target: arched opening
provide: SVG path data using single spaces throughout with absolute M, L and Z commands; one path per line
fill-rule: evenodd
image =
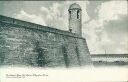
M 71 10 L 69 10 L 69 18 L 71 18 Z
M 69 14 L 71 14 L 71 11 L 69 9 Z
M 35 51 L 37 54 L 37 60 L 36 58 L 37 61 L 36 62 L 39 67 L 44 67 L 51 61 L 47 60 L 46 56 L 47 57 L 46 55 L 47 51 L 47 49 L 46 48 L 42 48 L 38 45 L 40 45 L 38 41 L 35 43 Z
M 79 66 L 81 66 L 80 55 L 79 54 L 79 50 L 77 46 L 76 45 L 75 52 L 76 50 L 77 59 Z
M 68 53 L 66 48 L 63 44 L 62 46 L 62 50 L 64 58 L 64 61 L 67 68 L 69 67 L 69 63 L 68 54 L 66 53 Z
M 81 18 L 80 17 L 80 12 L 81 11 L 77 10 L 77 19 Z

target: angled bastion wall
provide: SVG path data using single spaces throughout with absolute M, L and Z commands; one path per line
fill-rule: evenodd
M 89 65 L 91 64 L 91 60 L 88 48 L 86 42 L 86 40 L 80 36 L 70 32 L 59 30 L 54 28 L 46 27 L 48 26 L 43 26 L 36 24 L 15 19 L 3 16 L 0 16 L 0 65 L 7 65 L 26 66 L 30 66 L 39 67 L 37 66 L 44 67 L 69 67 L 80 66 Z

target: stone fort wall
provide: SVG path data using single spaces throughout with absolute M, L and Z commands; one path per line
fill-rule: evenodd
M 0 16 L 0 65 L 15 65 L 32 66 L 39 67 L 37 66 L 44 67 L 67 67 L 80 66 L 89 65 L 91 64 L 91 60 L 88 48 L 86 42 L 86 40 L 78 35 L 65 31 L 59 30 L 54 28 L 46 27 L 48 26 L 43 26 L 36 24 L 16 19 L 3 16 Z

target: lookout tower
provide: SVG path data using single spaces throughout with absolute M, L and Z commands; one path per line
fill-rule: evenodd
M 77 4 L 75 3 L 71 5 L 70 6 L 68 10 L 69 12 L 69 31 L 73 33 L 75 33 L 81 36 L 82 36 L 82 30 L 81 19 L 82 21 L 81 16 L 81 7 Z

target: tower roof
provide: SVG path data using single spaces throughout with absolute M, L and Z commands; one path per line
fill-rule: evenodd
M 69 9 L 81 9 L 80 5 L 79 5 L 75 3 L 74 3 L 70 5 Z

